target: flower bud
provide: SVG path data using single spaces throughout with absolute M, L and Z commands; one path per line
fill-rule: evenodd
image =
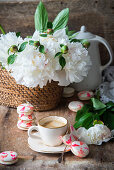
M 61 52 L 64 54 L 68 53 L 68 46 L 64 45 L 63 47 L 62 45 Z
M 83 46 L 83 47 L 88 48 L 89 48 L 90 44 L 90 42 L 86 40 L 82 40 L 81 42 Z
M 53 33 L 53 29 L 47 29 L 47 34 L 52 35 Z
M 12 45 L 10 48 L 10 50 L 12 53 L 16 53 L 18 51 L 18 47 L 16 45 Z
M 40 42 L 38 41 L 34 41 L 34 45 L 35 47 L 39 47 L 40 46 Z

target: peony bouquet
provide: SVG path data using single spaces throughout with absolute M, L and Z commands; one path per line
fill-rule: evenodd
M 48 21 L 48 15 L 46 10 L 42 2 L 40 2 L 36 9 L 35 16 L 35 31 L 32 36 L 29 36 L 23 39 L 20 35 L 20 33 L 10 32 L 6 34 L 2 29 L 3 33 L 0 38 L 0 61 L 3 67 L 10 73 L 12 77 L 16 80 L 17 84 L 24 85 L 27 87 L 35 87 L 39 85 L 41 88 L 49 82 L 54 81 L 58 81 L 60 86 L 66 86 L 74 82 L 78 83 L 78 82 L 82 81 L 85 76 L 87 76 L 89 68 L 90 68 L 91 64 L 90 58 L 87 49 L 90 43 L 86 40 L 79 40 L 75 39 L 76 33 L 73 31 L 68 31 L 67 25 L 69 14 L 69 9 L 67 8 L 61 11 L 54 20 L 53 22 Z

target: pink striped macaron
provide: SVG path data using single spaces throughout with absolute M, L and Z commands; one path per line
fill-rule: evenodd
M 84 105 L 82 102 L 78 101 L 73 101 L 69 103 L 68 107 L 71 111 L 76 112 L 81 109 Z
M 78 96 L 80 100 L 88 100 L 94 96 L 94 93 L 91 91 L 82 91 L 78 93 Z
M 70 127 L 71 134 L 75 140 L 76 142 L 78 140 L 77 135 L 77 133 L 75 129 L 71 124 Z
M 29 103 L 23 103 L 25 104 L 20 104 L 17 108 L 17 112 L 18 114 L 31 115 L 33 113 L 33 109 L 34 109 L 33 105 L 32 105 Z
M 65 145 L 71 145 L 72 143 L 73 142 L 78 140 L 76 133 L 76 131 L 72 125 L 70 127 L 71 133 L 69 134 L 67 134 L 63 136 L 61 136 L 61 139 Z
M 35 122 L 33 121 L 26 122 L 22 120 L 18 120 L 17 125 L 18 128 L 24 130 L 28 130 L 30 128 L 28 127 L 35 126 Z
M 61 139 L 64 144 L 70 146 L 72 143 L 73 141 L 74 143 L 75 139 L 71 134 L 67 134 L 63 136 L 62 135 Z
M 78 157 L 82 157 L 80 158 L 86 157 L 89 153 L 89 149 L 88 145 L 81 141 L 74 141 L 71 146 L 71 149 L 72 153 Z
M 10 165 L 16 163 L 18 161 L 18 157 L 16 156 L 18 156 L 16 152 L 12 151 L 5 151 L 1 153 L 0 154 L 0 163 L 6 165 Z
M 28 115 L 26 115 L 22 113 L 23 114 L 19 114 L 19 119 L 26 121 L 34 120 L 35 118 L 34 114 Z

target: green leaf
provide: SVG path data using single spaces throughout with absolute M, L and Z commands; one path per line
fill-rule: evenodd
M 100 100 L 100 90 L 98 90 L 96 94 L 96 99 Z
M 45 46 L 41 45 L 40 44 L 39 51 L 44 54 L 45 53 L 44 48 L 44 47 Z
M 52 29 L 53 25 L 52 22 L 49 21 L 47 24 L 47 28 L 50 29 Z
M 39 4 L 37 7 L 34 18 L 35 22 L 35 29 L 39 31 L 39 32 L 43 32 L 47 30 L 48 16 L 46 9 L 43 3 L 42 2 L 41 0 Z
M 93 115 L 93 120 L 100 120 L 100 118 L 98 114 L 98 113 L 94 114 Z
M 60 47 L 63 47 L 64 45 L 65 44 L 60 44 Z
M 107 108 L 110 109 L 112 107 L 114 107 L 114 103 L 110 101 L 111 102 L 106 103 Z
M 106 108 L 102 108 L 104 109 L 101 109 L 97 111 L 99 116 L 101 116 L 106 110 Z
M 99 110 L 105 108 L 106 106 L 106 105 L 102 103 L 102 102 L 97 99 L 93 98 L 91 98 L 92 103 L 95 110 Z
M 68 21 L 69 15 L 69 9 L 67 8 L 63 10 L 57 15 L 58 16 L 54 19 L 53 24 L 53 30 L 56 31 L 60 29 L 62 29 L 66 27 Z
M 26 38 L 32 38 L 32 36 L 26 36 Z
M 66 61 L 64 57 L 62 56 L 60 56 L 59 61 L 60 66 L 61 64 L 62 70 L 66 64 Z
M 9 56 L 10 47 L 8 50 L 8 54 Z
M 29 43 L 29 45 L 34 45 L 34 41 L 32 40 L 30 40 Z
M 3 35 L 4 34 L 5 36 L 6 33 L 2 26 L 0 24 L 0 29 Z
M 68 26 L 66 26 L 66 35 L 68 35 Z
M 90 118 L 89 116 L 86 120 L 85 122 L 84 120 L 83 128 L 84 126 L 87 130 L 88 129 L 93 126 L 93 120 L 92 116 Z
M 79 33 L 74 33 L 73 35 L 69 36 L 69 39 L 75 38 Z
M 47 37 L 47 34 L 40 34 L 41 37 Z
M 59 53 L 56 53 L 55 57 L 60 57 L 62 54 L 62 52 L 57 52 Z
M 110 128 L 112 131 L 114 128 L 114 116 L 113 112 L 106 112 L 103 114 L 103 118 L 102 119 L 105 125 L 109 126 L 107 127 Z
M 85 114 L 74 124 L 74 128 L 76 128 L 76 129 L 82 126 L 84 127 L 86 126 L 84 126 L 87 121 L 90 120 L 90 117 L 92 121 L 92 113 L 87 113 Z
M 17 32 L 16 35 L 18 38 L 20 36 L 21 32 Z
M 76 31 L 68 31 L 68 36 L 72 36 Z
M 13 54 L 14 55 L 10 55 L 7 60 L 8 64 L 13 64 L 15 60 L 17 55 Z
M 6 68 L 2 66 L 3 71 L 4 69 Z
M 111 109 L 111 110 L 113 113 L 114 115 L 114 108 Z
M 19 50 L 18 51 L 18 52 L 22 52 L 26 47 L 26 44 L 29 42 L 23 42 L 20 46 Z
M 1 61 L 0 64 L 0 65 L 3 70 L 5 69 L 5 66 L 4 68 Z
M 81 40 L 77 39 L 73 39 L 69 42 L 71 43 L 72 42 L 81 42 Z
M 82 116 L 90 111 L 91 105 L 90 104 L 86 104 L 80 109 L 82 110 L 77 111 L 77 115 L 76 116 L 75 121 L 78 121 Z

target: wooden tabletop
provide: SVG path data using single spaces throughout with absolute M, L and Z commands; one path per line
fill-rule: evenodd
M 0 152 L 8 150 L 12 150 L 17 152 L 19 157 L 19 159 L 17 163 L 13 165 L 8 166 L 2 165 L 0 163 L 0 170 L 7 170 L 11 169 L 15 170 L 19 169 L 24 170 L 35 170 L 35 169 L 39 170 L 43 169 L 44 170 L 48 170 L 52 169 L 57 170 L 61 169 L 64 170 L 74 169 L 78 170 L 84 170 L 89 169 L 94 170 L 110 170 L 114 169 L 114 143 L 111 141 L 107 142 L 109 143 L 104 143 L 100 146 L 92 145 L 88 146 L 90 147 L 90 151 L 89 155 L 85 158 L 81 159 L 75 156 L 70 152 L 66 153 L 64 157 L 65 161 L 62 163 L 58 163 L 57 159 L 61 155 L 59 154 L 50 154 L 38 153 L 32 150 L 28 147 L 27 138 L 28 140 L 27 131 L 23 131 L 17 128 L 17 124 L 18 116 L 16 109 L 5 107 L 7 106 L 0 106 Z M 63 99 L 60 105 L 55 109 L 51 111 L 41 112 L 36 112 L 34 113 L 36 117 L 37 121 L 41 118 L 45 116 L 52 115 L 58 115 L 63 116 L 68 119 L 69 119 L 70 123 L 74 124 L 76 113 L 73 112 L 69 110 L 67 106 L 68 106 L 69 101 L 76 99 L 75 95 L 73 98 L 65 99 Z

